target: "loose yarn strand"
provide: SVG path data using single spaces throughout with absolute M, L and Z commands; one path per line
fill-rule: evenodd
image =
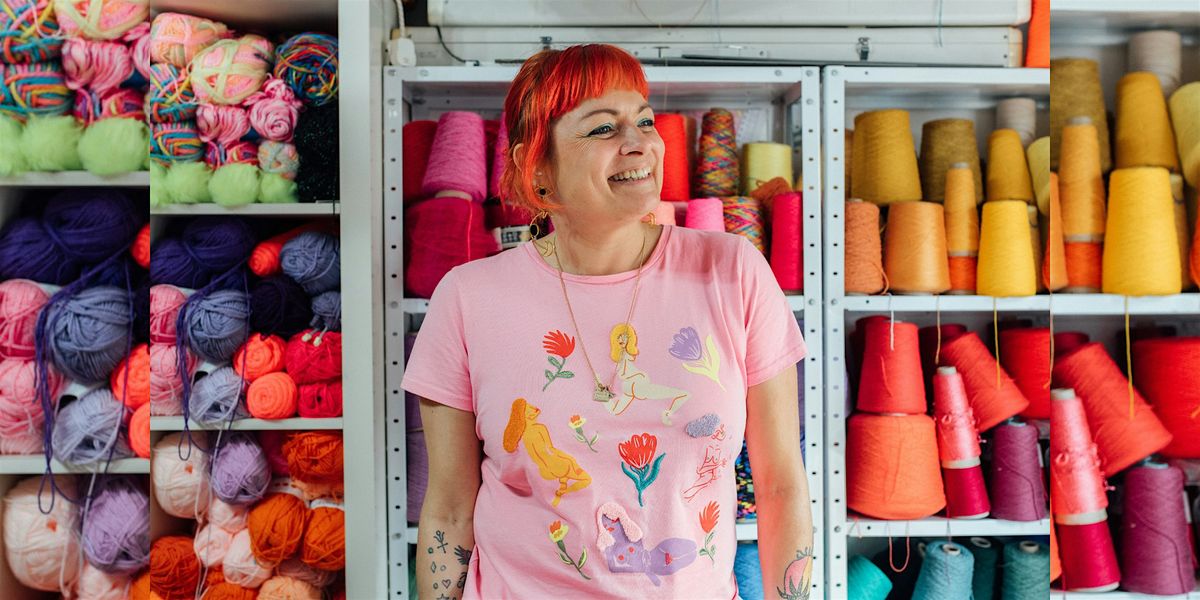
M 909 564 L 911 557 L 911 546 L 909 534 L 909 529 L 910 521 L 905 521 L 905 544 L 906 554 L 904 564 L 897 568 L 894 563 L 893 556 L 893 539 L 891 535 L 888 536 L 888 552 L 889 566 L 894 573 L 900 573 L 906 570 Z
M 1123 300 L 1124 304 L 1124 327 L 1125 349 L 1126 364 L 1127 386 L 1129 402 L 1129 416 L 1130 420 L 1134 419 L 1135 406 L 1131 351 L 1130 330 L 1129 296 L 1125 295 Z

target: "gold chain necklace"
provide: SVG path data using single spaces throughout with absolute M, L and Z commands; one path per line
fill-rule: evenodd
M 563 272 L 557 250 L 557 239 L 553 244 L 553 250 L 556 266 L 558 270 L 560 283 L 574 329 L 585 359 L 594 376 L 595 386 L 592 399 L 597 402 L 607 402 L 615 396 L 612 390 L 618 372 L 619 366 L 614 366 L 613 374 L 607 385 L 602 382 L 587 353 L 586 345 L 582 339 L 581 332 L 574 315 L 565 284 Z M 640 259 L 637 272 L 634 289 L 627 317 L 624 323 L 627 333 L 630 328 L 630 322 L 636 303 L 640 286 L 640 278 L 646 259 Z M 643 236 L 642 246 L 638 254 L 640 258 L 646 247 L 646 236 Z

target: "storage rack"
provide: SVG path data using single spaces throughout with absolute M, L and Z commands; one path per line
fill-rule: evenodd
M 705 111 L 714 106 L 743 110 L 754 136 L 789 143 L 799 152 L 794 162 L 803 174 L 804 296 L 789 296 L 790 305 L 802 325 L 811 355 L 804 360 L 804 419 L 807 445 L 806 458 L 813 505 L 815 557 L 824 559 L 823 443 L 821 281 L 819 69 L 814 67 L 646 67 L 652 103 L 658 112 Z M 492 119 L 499 115 L 505 93 L 518 68 L 509 66 L 384 68 L 384 204 L 386 337 L 388 556 L 390 597 L 407 597 L 409 544 L 416 541 L 416 529 L 407 525 L 405 393 L 400 388 L 404 366 L 404 336 L 417 328 L 428 307 L 427 299 L 404 298 L 403 271 L 402 125 L 413 119 L 433 119 L 448 110 L 472 110 Z M 755 523 L 737 525 L 738 540 L 758 539 Z M 811 582 L 815 597 L 824 595 L 823 574 L 817 569 Z
M 859 111 L 887 108 L 909 109 L 916 143 L 920 143 L 921 124 L 929 119 L 955 117 L 974 119 L 981 142 L 980 156 L 986 156 L 986 134 L 992 131 L 996 101 L 1009 97 L 1032 97 L 1039 101 L 1039 131 L 1046 131 L 1050 71 L 1043 69 L 979 69 L 827 66 L 823 71 L 822 108 L 824 151 L 824 277 L 825 311 L 826 463 L 828 554 L 826 579 L 830 582 L 829 598 L 847 599 L 847 566 L 850 556 L 880 545 L 878 538 L 916 536 L 1049 536 L 1049 519 L 1026 523 L 993 519 L 959 520 L 934 517 L 909 521 L 889 521 L 849 516 L 846 504 L 846 422 L 850 409 L 847 368 L 847 334 L 856 319 L 872 314 L 893 314 L 905 320 L 931 325 L 940 313 L 949 313 L 975 330 L 992 320 L 992 310 L 1036 320 L 1045 319 L 1051 302 L 1050 297 L 998 298 L 975 296 L 846 296 L 844 287 L 845 127 Z

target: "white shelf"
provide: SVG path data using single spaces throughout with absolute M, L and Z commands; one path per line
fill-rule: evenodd
M 61 172 L 29 172 L 19 175 L 0 178 L 0 187 L 148 187 L 150 183 L 148 172 L 143 171 L 105 177 L 99 176 L 86 171 L 65 171 Z
M 337 430 L 343 429 L 343 418 L 294 418 L 275 420 L 267 420 L 247 418 L 233 421 L 229 429 L 236 430 Z M 159 431 L 172 432 L 183 430 L 183 417 L 151 417 L 151 431 Z M 212 425 L 202 425 L 192 421 L 188 427 L 192 430 L 221 430 L 225 428 L 224 424 Z
M 1050 597 L 1056 600 L 1067 599 L 1074 600 L 1093 599 L 1100 598 L 1104 600 L 1189 600 L 1195 596 L 1191 594 L 1169 595 L 1170 596 L 1135 593 L 1121 590 L 1103 593 L 1075 592 L 1068 592 L 1052 589 Z M 1192 592 L 1200 590 L 1200 581 L 1197 587 Z
M 1127 300 L 1130 315 L 1186 315 L 1195 316 L 1200 315 L 1200 292 L 1167 296 L 1128 297 L 1108 294 L 1058 294 L 1054 295 L 1051 307 L 1055 315 L 1069 314 L 1074 315 L 1124 315 Z
M 151 215 L 225 215 L 287 217 L 328 216 L 340 214 L 340 202 L 319 202 L 317 203 L 289 203 L 273 204 L 254 203 L 241 206 L 227 207 L 212 203 L 186 204 L 168 204 L 151 208 Z
M 402 308 L 404 313 L 409 314 L 424 314 L 428 312 L 429 300 L 421 298 L 405 298 L 402 302 Z M 792 312 L 800 312 L 805 310 L 806 303 L 805 297 L 800 295 L 788 295 L 787 299 Z M 815 306 L 816 299 L 810 298 L 807 302 L 811 302 Z
M 1200 9 L 1195 0 L 1054 0 L 1051 4 L 1051 16 L 1054 26 L 1115 28 L 1130 29 L 1134 28 L 1145 29 L 1160 27 L 1174 28 L 1200 25 Z
M 735 526 L 737 541 L 756 541 L 758 538 L 758 527 L 756 522 L 750 522 L 748 523 L 738 523 Z M 417 543 L 418 537 L 418 528 L 414 526 L 409 526 L 406 531 L 406 539 L 409 544 L 413 544 Z
M 106 472 L 111 474 L 148 474 L 150 470 L 150 459 L 138 458 L 124 458 L 113 460 L 105 471 L 103 463 L 85 466 L 66 465 L 56 460 L 52 461 L 51 468 L 55 474 L 76 473 L 82 474 L 99 472 Z M 46 465 L 44 456 L 38 455 L 25 455 L 23 456 L 0 456 L 0 474 L 18 474 L 39 475 L 44 473 Z
M 1046 312 L 1050 306 L 1050 297 L 1046 295 L 1019 297 L 994 298 L 989 296 L 965 296 L 943 295 L 909 296 L 890 295 L 886 296 L 848 296 L 842 300 L 844 310 L 851 313 L 908 312 L 934 312 L 938 310 L 945 312 L 992 312 L 994 302 L 996 310 L 1003 312 L 1023 311 L 1028 312 Z M 835 299 L 830 299 L 831 306 L 839 302 Z M 1057 296 L 1055 300 L 1056 308 L 1058 301 Z
M 1028 522 L 1009 521 L 997 519 L 952 519 L 932 517 L 918 520 L 883 520 L 862 518 L 848 521 L 843 528 L 847 537 L 900 537 L 909 536 L 918 537 L 941 536 L 1049 536 L 1050 519 Z

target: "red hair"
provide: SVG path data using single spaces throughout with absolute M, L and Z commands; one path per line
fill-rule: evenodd
M 504 105 L 504 116 L 509 145 L 505 152 L 505 164 L 500 186 L 500 196 L 503 201 L 528 210 L 531 214 L 560 207 L 537 195 L 532 184 L 535 171 L 552 157 L 552 129 L 557 119 L 588 99 L 597 98 L 612 90 L 633 90 L 648 98 L 649 92 L 643 69 L 637 58 L 615 46 L 603 44 L 573 45 L 562 50 L 544 50 L 527 59 L 510 86 Z M 511 149 L 524 143 L 524 151 L 519 164 L 514 161 Z

